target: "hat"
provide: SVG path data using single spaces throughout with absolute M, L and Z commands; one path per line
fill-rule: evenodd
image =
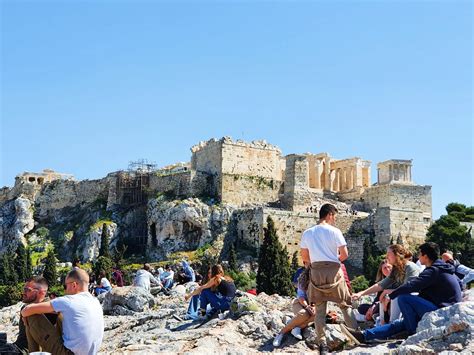
M 368 310 L 371 306 L 370 304 L 361 304 L 357 309 L 359 313 L 364 315 L 366 314 Z

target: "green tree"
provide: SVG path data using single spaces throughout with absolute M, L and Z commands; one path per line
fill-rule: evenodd
M 18 282 L 18 277 L 15 271 L 14 264 L 14 258 L 13 253 L 9 252 L 5 252 L 1 257 L 0 262 L 0 285 L 16 285 Z
M 229 261 L 228 259 L 229 265 L 229 269 L 233 271 L 238 272 L 237 256 L 236 253 L 235 249 L 234 244 L 232 244 L 229 251 Z
M 289 296 L 294 293 L 293 287 L 291 283 L 291 272 L 288 254 L 286 248 L 283 248 L 280 242 L 279 242 L 274 223 L 270 216 L 267 219 L 267 227 L 264 233 L 264 240 L 260 248 L 259 257 L 259 264 L 257 276 L 257 292 L 264 292 L 268 294 L 272 294 L 277 293 L 281 295 Z
M 292 274 L 296 273 L 296 272 L 299 268 L 299 264 L 298 253 L 299 252 L 295 251 L 292 256 L 291 267 Z
M 33 269 L 32 264 L 31 251 L 30 247 L 27 247 L 26 250 L 26 270 L 25 274 L 26 278 L 27 279 L 33 276 Z
M 461 225 L 457 217 L 447 214 L 449 215 L 443 215 L 429 227 L 427 235 L 427 241 L 436 243 L 439 245 L 441 253 L 447 250 L 451 251 L 455 254 L 460 253 L 462 254 L 467 245 L 466 245 L 470 238 L 467 232 L 467 228 L 465 226 Z
M 57 274 L 56 263 L 57 261 L 53 247 L 51 247 L 48 252 L 44 263 L 43 277 L 47 280 L 50 287 L 56 285 L 57 281 Z
M 111 257 L 109 249 L 109 234 L 107 228 L 107 224 L 103 223 L 102 227 L 101 238 L 101 243 L 99 251 L 99 256 L 103 256 L 109 258 Z
M 363 267 L 365 279 L 369 280 L 372 285 L 375 281 L 378 268 L 381 262 L 385 258 L 385 254 L 383 251 L 379 250 L 377 246 L 375 241 L 374 236 L 370 236 L 365 239 L 363 247 L 364 254 L 363 263 Z
M 27 278 L 27 268 L 28 264 L 27 259 L 27 252 L 25 247 L 21 241 L 20 241 L 17 246 L 16 253 L 15 251 L 14 267 L 15 271 L 20 282 L 24 282 Z
M 93 266 L 93 271 L 97 279 L 98 277 L 99 279 L 100 272 L 103 271 L 106 273 L 106 277 L 109 278 L 112 271 L 113 263 L 113 262 L 110 258 L 103 256 L 99 256 Z

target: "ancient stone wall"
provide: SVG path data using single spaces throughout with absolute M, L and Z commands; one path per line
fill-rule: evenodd
M 276 147 L 263 142 L 257 142 L 249 143 L 224 140 L 222 147 L 222 173 L 225 174 L 237 175 L 258 176 L 269 179 L 282 180 L 282 173 L 280 163 L 281 151 Z
M 184 172 L 175 173 L 164 175 L 150 175 L 150 184 L 149 188 L 151 193 L 156 195 L 158 193 L 169 193 L 175 196 L 191 196 L 191 171 L 186 171 Z
M 190 190 L 192 196 L 208 196 L 220 199 L 221 197 L 221 192 L 220 183 L 222 167 L 222 142 L 212 139 L 205 142 L 201 142 L 191 148 L 192 153 L 191 164 L 191 186 Z
M 362 197 L 368 208 L 375 209 L 375 228 L 377 241 L 381 246 L 385 246 L 389 245 L 390 241 L 397 242 L 401 242 L 413 246 L 422 243 L 425 239 L 427 231 L 431 223 L 431 186 L 426 186 L 402 184 L 395 184 L 391 184 L 374 186 L 365 191 Z
M 282 181 L 258 176 L 257 176 L 222 174 L 222 198 L 220 202 L 237 206 L 264 204 L 271 202 L 275 202 L 279 200 L 279 195 L 282 189 Z

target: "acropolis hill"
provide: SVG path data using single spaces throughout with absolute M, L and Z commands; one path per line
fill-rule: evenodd
M 263 141 L 245 142 L 226 137 L 201 142 L 191 148 L 191 161 L 157 169 L 151 164 L 136 164 L 128 170 L 114 172 L 99 180 L 74 181 L 74 177 L 46 170 L 42 173 L 24 173 L 17 176 L 14 187 L 0 189 L 0 216 L 5 221 L 0 230 L 0 245 L 3 250 L 21 241 L 26 242 L 25 235 L 35 234 L 40 226 L 48 228 L 55 238 L 61 238 L 66 257 L 74 245 L 85 259 L 94 259 L 103 224 L 113 240 L 123 239 L 133 248 L 145 250 L 151 255 L 163 256 L 172 251 L 196 248 L 220 238 L 224 249 L 230 243 L 257 249 L 262 241 L 267 216 L 271 216 L 277 226 L 280 239 L 291 253 L 299 248 L 299 240 L 304 229 L 316 223 L 319 207 L 326 202 L 334 203 L 340 212 L 337 222 L 348 242 L 350 257 L 349 263 L 358 268 L 362 265 L 364 240 L 371 237 L 381 249 L 394 242 L 413 245 L 423 241 L 431 221 L 431 186 L 415 185 L 412 179 L 412 160 L 395 159 L 377 163 L 378 182 L 371 183 L 371 162 L 358 157 L 336 159 L 325 153 L 313 153 L 283 155 L 278 147 Z

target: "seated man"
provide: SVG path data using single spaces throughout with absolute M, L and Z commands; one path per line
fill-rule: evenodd
M 46 279 L 40 276 L 36 276 L 27 280 L 23 289 L 22 302 L 26 304 L 39 303 L 47 300 L 46 296 L 48 288 L 48 284 Z M 0 354 L 7 353 L 28 353 L 28 344 L 25 327 L 22 317 L 20 315 L 19 326 L 19 332 L 16 341 L 12 344 L 8 344 L 4 346 L 0 346 Z M 48 314 L 47 317 L 51 324 L 55 324 L 57 316 L 56 314 Z
M 160 280 L 154 277 L 151 273 L 151 268 L 149 264 L 145 263 L 142 269 L 138 270 L 135 277 L 133 281 L 133 286 L 143 288 L 148 291 L 154 295 L 158 293 L 162 290 L 162 284 Z M 152 283 L 155 287 L 151 288 Z
M 74 269 L 67 274 L 65 281 L 65 291 L 66 295 L 47 302 L 27 305 L 21 312 L 25 325 L 29 351 L 36 351 L 40 348 L 55 355 L 70 354 L 83 355 L 94 354 L 98 352 L 103 339 L 104 329 L 103 311 L 99 301 L 88 292 L 89 276 L 83 269 Z M 52 326 L 43 313 L 58 313 L 62 316 L 58 320 L 58 327 Z M 58 331 L 62 327 L 62 334 Z
M 444 252 L 441 257 L 443 261 L 450 264 L 454 266 L 455 270 L 455 273 L 462 282 L 464 288 L 467 288 L 468 284 L 474 280 L 474 269 L 472 269 L 462 264 L 457 260 L 454 259 L 453 256 L 452 252 L 448 251 Z
M 459 279 L 454 274 L 454 267 L 438 259 L 439 253 L 439 246 L 434 243 L 428 242 L 423 244 L 419 248 L 419 261 L 427 267 L 416 277 L 411 279 L 401 286 L 394 290 L 386 291 L 388 297 L 393 300 L 397 297 L 403 320 L 397 320 L 392 323 L 365 330 L 366 331 L 362 332 L 342 326 L 341 329 L 350 337 L 355 337 L 358 342 L 365 342 L 376 339 L 385 339 L 403 331 L 407 331 L 409 335 L 414 334 L 418 323 L 424 314 L 456 303 L 462 301 L 462 293 Z M 412 292 L 419 292 L 419 296 L 411 295 Z
M 168 264 L 167 266 L 166 264 L 165 270 L 161 276 L 161 280 L 163 284 L 163 286 L 167 289 L 171 289 L 172 285 L 173 287 L 174 277 L 174 272 L 171 267 L 172 266 Z

